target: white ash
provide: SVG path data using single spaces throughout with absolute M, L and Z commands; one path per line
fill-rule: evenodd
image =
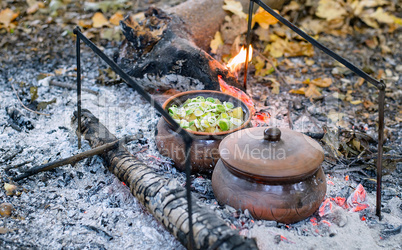
M 0 245 L 4 248 L 18 249 L 22 248 L 59 249 L 63 248 L 136 249 L 185 249 L 182 245 L 155 220 L 130 193 L 127 187 L 106 170 L 101 158 L 96 156 L 85 160 L 73 166 L 64 166 L 48 172 L 39 174 L 21 182 L 17 192 L 21 195 L 6 196 L 3 189 L 0 193 L 1 202 L 12 203 L 15 209 L 10 218 L 3 218 L 0 222 L 0 226 L 12 231 L 0 236 Z M 0 114 L 2 118 L 0 130 L 0 147 L 2 155 L 0 161 L 19 147 L 24 150 L 8 161 L 1 164 L 2 185 L 8 182 L 4 168 L 32 160 L 20 168 L 24 169 L 70 156 L 90 148 L 85 141 L 81 150 L 77 150 L 77 138 L 70 125 L 70 118 L 76 107 L 75 91 L 38 83 L 36 75 L 43 70 L 25 64 L 23 73 L 15 69 L 9 71 L 8 76 L 0 79 Z M 381 222 L 375 217 L 375 194 L 372 189 L 368 194 L 368 202 L 371 207 L 362 213 L 350 213 L 342 209 L 334 213 L 333 218 L 325 218 L 333 223 L 330 228 L 321 223 L 319 229 L 312 225 L 309 218 L 301 222 L 290 225 L 279 224 L 275 222 L 255 220 L 247 211 L 241 211 L 217 203 L 213 196 L 210 180 L 197 176 L 193 176 L 193 190 L 199 202 L 207 205 L 242 235 L 256 238 L 261 249 L 279 249 L 344 247 L 346 242 L 352 247 L 389 248 L 400 248 L 398 240 L 399 234 L 389 236 L 384 240 L 380 239 L 381 230 L 401 224 L 400 197 L 394 197 L 383 204 L 391 209 Z M 93 112 L 108 129 L 119 138 L 142 130 L 147 142 L 130 142 L 126 147 L 140 159 L 168 178 L 176 178 L 183 186 L 185 182 L 184 174 L 172 167 L 171 160 L 160 155 L 156 150 L 154 133 L 158 117 L 154 109 L 124 83 L 118 86 L 100 86 L 95 84 L 99 67 L 106 67 L 90 53 L 83 53 L 82 59 L 84 80 L 82 86 L 99 89 L 100 95 L 95 95 L 83 92 L 82 99 L 83 107 Z M 10 86 L 12 82 L 17 89 L 21 81 L 38 87 L 38 100 L 50 100 L 56 96 L 57 102 L 41 112 L 50 113 L 49 117 L 37 115 L 22 109 Z M 263 105 L 271 115 L 271 125 L 287 127 L 289 122 L 286 118 L 289 94 L 269 95 L 268 105 Z M 18 132 L 7 125 L 8 116 L 4 107 L 17 108 L 31 120 L 35 128 L 29 131 Z M 333 177 L 332 181 L 335 185 L 329 185 L 328 196 L 338 195 L 345 186 L 358 186 L 354 181 L 345 182 L 342 178 Z M 67 57 L 65 64 L 74 65 L 74 57 Z M 10 169 L 9 174 L 16 174 L 19 169 Z M 367 217 L 367 221 L 361 221 L 362 214 Z M 73 78 L 66 77 L 65 81 L 73 82 Z

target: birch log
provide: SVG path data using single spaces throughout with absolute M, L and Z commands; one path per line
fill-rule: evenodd
M 166 179 L 156 173 L 145 164 L 134 157 L 121 145 L 119 147 L 102 155 L 108 165 L 110 171 L 129 187 L 133 195 L 146 207 L 148 211 L 172 233 L 184 246 L 188 245 L 189 239 L 188 216 L 187 209 L 186 190 L 173 179 Z M 226 223 L 213 212 L 206 207 L 203 207 L 193 202 L 193 227 L 195 246 L 198 249 L 258 249 L 254 239 L 248 239 L 239 235 L 238 232 L 228 227 Z M 97 147 L 103 144 L 115 141 L 117 138 L 112 134 L 99 121 L 92 113 L 87 110 L 82 110 L 82 133 L 85 139 L 89 141 L 91 147 Z M 76 124 L 76 111 L 73 118 L 73 124 Z M 197 201 L 193 195 L 193 201 Z

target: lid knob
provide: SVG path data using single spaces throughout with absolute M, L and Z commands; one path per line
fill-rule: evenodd
M 280 141 L 281 133 L 280 129 L 276 128 L 268 128 L 264 130 L 264 139 L 273 142 Z

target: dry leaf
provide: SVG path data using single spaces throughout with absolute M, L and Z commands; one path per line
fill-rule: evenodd
M 324 87 L 328 87 L 332 84 L 332 80 L 331 78 L 327 78 L 321 79 L 323 78 L 318 78 L 313 80 L 312 79 L 311 84 L 313 84 L 319 87 L 326 88 Z
M 271 25 L 275 24 L 279 21 L 261 7 L 260 6 L 256 13 L 253 17 L 252 21 L 253 23 L 252 25 L 253 27 L 256 22 L 264 29 L 268 29 L 270 24 Z M 279 13 L 279 11 L 275 10 L 275 12 Z
M 99 28 L 104 26 L 108 26 L 109 24 L 108 20 L 105 17 L 101 12 L 97 12 L 97 14 L 96 12 L 92 18 L 93 26 L 95 28 Z
M 92 21 L 90 20 L 79 20 L 78 23 L 79 26 L 83 28 L 91 28 L 92 26 Z
M 315 64 L 315 61 L 311 59 L 308 59 L 307 57 L 305 58 L 304 59 L 305 63 L 307 66 L 311 66 Z
M 27 3 L 29 7 L 26 12 L 28 14 L 32 14 L 38 11 L 39 8 L 43 8 L 45 7 L 44 3 L 33 0 L 27 0 Z
M 315 14 L 319 17 L 325 19 L 329 21 L 330 20 L 336 19 L 344 17 L 347 13 L 344 7 L 338 1 L 334 0 L 320 0 Z
M 243 8 L 240 2 L 232 0 L 224 0 L 225 4 L 222 8 L 227 11 L 231 12 L 236 15 L 240 17 L 246 19 L 248 15 L 243 12 Z
M 308 98 L 314 98 L 321 97 L 322 95 L 318 88 L 316 88 L 318 87 L 312 84 L 310 84 L 305 91 L 305 96 Z
M 296 90 L 297 89 L 293 89 L 289 91 L 289 93 L 298 94 L 305 95 L 306 88 L 304 87 L 301 88 Z
M 223 41 L 221 34 L 218 30 L 215 34 L 214 39 L 212 40 L 210 44 L 211 52 L 212 53 L 216 54 L 219 47 L 220 46 L 224 44 Z
M 304 31 L 311 34 L 316 35 L 324 31 L 325 31 L 326 27 L 325 24 L 326 23 L 321 20 L 316 19 L 312 19 L 309 17 L 308 17 L 302 21 L 301 24 L 302 27 Z
M 363 101 L 361 100 L 353 100 L 355 101 L 350 101 L 351 104 L 356 105 L 363 103 Z
M 374 12 L 369 16 L 373 18 L 376 20 L 381 23 L 391 24 L 395 23 L 396 20 L 394 19 L 398 19 L 396 17 L 386 12 L 380 7 Z
M 3 24 L 3 27 L 7 28 L 9 27 L 11 22 L 17 18 L 19 14 L 18 12 L 16 13 L 12 10 L 8 8 L 6 8 L 0 12 L 0 23 Z
M 117 26 L 121 23 L 119 22 L 124 19 L 123 15 L 119 12 L 116 13 L 112 16 L 110 17 L 109 22 L 114 25 Z

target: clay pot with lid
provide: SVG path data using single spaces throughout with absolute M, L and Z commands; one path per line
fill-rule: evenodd
M 243 111 L 243 124 L 237 128 L 222 132 L 215 133 L 199 132 L 187 130 L 193 139 L 190 151 L 191 164 L 192 168 L 192 173 L 199 173 L 211 175 L 214 168 L 219 159 L 219 145 L 223 138 L 232 133 L 248 127 L 250 126 L 251 117 L 250 112 L 246 104 L 239 99 L 219 91 L 203 90 L 196 90 L 179 93 L 166 100 L 162 107 L 167 111 L 173 105 L 180 106 L 188 99 L 200 96 L 217 98 L 222 102 L 232 102 L 235 107 L 241 107 Z M 165 118 L 161 117 L 157 126 L 156 143 L 158 150 L 161 154 L 170 158 L 174 161 L 176 168 L 182 171 L 185 171 L 185 144 L 182 138 L 173 128 L 173 127 Z
M 296 222 L 305 219 L 318 209 L 324 198 L 326 191 L 326 182 L 324 173 L 321 167 L 324 156 L 323 149 L 316 141 L 301 133 L 284 128 L 252 128 L 239 131 L 228 136 L 221 142 L 219 149 L 221 158 L 216 165 L 212 178 L 212 186 L 216 199 L 221 203 L 229 205 L 237 209 L 248 209 L 255 219 L 273 220 L 287 224 Z

